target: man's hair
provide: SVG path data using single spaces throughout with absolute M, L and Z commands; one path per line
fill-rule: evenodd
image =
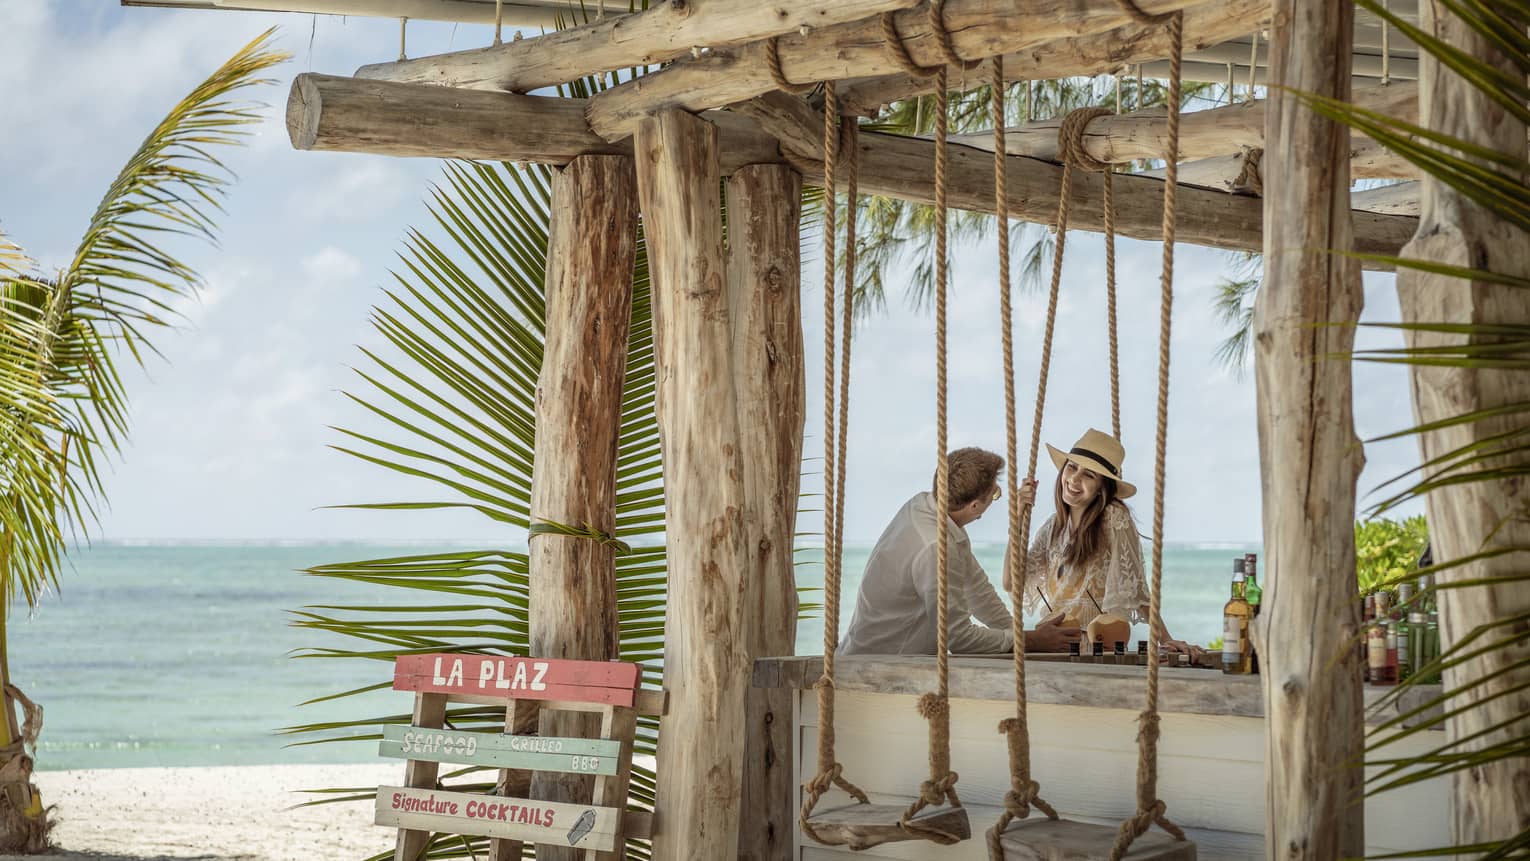
M 974 446 L 951 451 L 947 456 L 948 474 L 948 491 L 949 507 L 954 510 L 992 492 L 997 483 L 997 478 L 1004 466 L 1004 459 L 999 455 Z M 932 482 L 932 492 L 937 493 L 938 471 Z

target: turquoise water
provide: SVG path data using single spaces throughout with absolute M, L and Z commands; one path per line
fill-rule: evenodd
M 381 604 L 401 600 L 385 590 L 301 575 L 296 570 L 316 564 L 419 552 L 425 549 L 355 545 L 101 545 L 76 552 L 61 595 L 48 595 L 31 617 L 19 610 L 10 621 L 10 661 L 16 683 L 46 710 L 36 766 L 41 769 L 375 761 L 375 746 L 366 742 L 293 747 L 276 730 L 289 725 L 408 711 L 409 697 L 387 691 L 299 708 L 304 700 L 385 680 L 390 673 L 384 664 L 364 668 L 347 661 L 293 660 L 287 654 L 297 648 L 338 645 L 341 639 L 288 626 L 288 611 L 310 604 L 345 603 Z M 1217 635 L 1231 557 L 1253 547 L 1200 545 L 1172 547 L 1165 553 L 1166 622 L 1174 636 L 1202 641 Z M 845 617 L 847 623 L 869 547 L 847 550 Z M 822 617 L 802 622 L 798 652 L 815 654 L 821 649 Z M 821 586 L 821 565 L 804 552 L 798 582 L 807 587 Z M 981 545 L 976 552 L 988 571 L 997 572 L 1003 548 Z M 804 600 L 820 600 L 817 590 Z

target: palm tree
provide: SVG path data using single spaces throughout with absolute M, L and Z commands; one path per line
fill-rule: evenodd
M 373 310 L 372 321 L 389 346 L 387 353 L 367 351 L 357 373 L 363 389 L 347 396 L 389 426 L 387 438 L 343 429 L 340 451 L 433 486 L 433 501 L 358 504 L 352 508 L 395 510 L 471 509 L 518 533 L 549 526 L 529 522 L 536 387 L 542 360 L 550 171 L 545 167 L 448 162 L 444 186 L 433 191 L 429 210 L 445 240 L 411 230 L 385 302 Z M 295 614 L 295 626 L 344 636 L 339 645 L 306 649 L 298 657 L 372 662 L 384 677 L 397 655 L 436 651 L 527 654 L 529 569 L 525 550 L 496 548 L 471 551 L 436 552 L 315 567 L 308 574 L 397 590 L 397 603 L 307 607 Z M 645 247 L 639 235 L 619 446 L 615 537 L 621 541 L 615 565 L 622 660 L 644 662 L 650 683 L 660 681 L 666 587 L 662 479 L 656 411 L 650 296 Z M 408 722 L 408 712 L 291 727 L 288 732 L 309 736 L 302 744 L 378 740 L 378 724 Z M 503 728 L 504 708 L 464 707 L 448 711 L 449 726 L 497 731 Z M 430 845 L 431 858 L 462 857 L 487 849 L 487 839 L 437 835 Z M 454 790 L 487 791 L 496 773 L 468 767 L 442 777 Z M 633 766 L 632 799 L 651 806 L 655 779 L 651 769 Z M 657 720 L 642 718 L 635 750 L 641 756 L 655 753 Z M 376 787 L 324 789 L 325 801 L 371 800 Z M 389 687 L 387 682 L 321 697 L 331 699 Z M 632 846 L 633 857 L 647 857 L 642 846 Z
M 68 264 L 58 272 L 42 274 L 17 245 L 0 235 L 0 506 L 0 705 L 0 852 L 45 850 L 49 825 L 37 788 L 30 783 L 33 750 L 41 727 L 41 710 L 11 683 L 5 644 L 5 622 L 17 598 L 34 607 L 45 590 L 56 587 L 70 540 L 88 537 L 105 492 L 101 466 L 119 451 L 128 430 L 126 395 L 117 362 L 123 355 L 138 363 L 153 349 L 152 334 L 175 321 L 174 304 L 199 292 L 200 276 L 163 247 L 163 239 L 176 234 L 214 239 L 219 202 L 231 178 L 211 150 L 241 142 L 247 124 L 261 121 L 255 105 L 228 100 L 239 90 L 268 81 L 257 76 L 288 56 L 269 49 L 270 30 L 243 48 L 182 100 L 150 133 L 109 188 Z M 16 705 L 24 714 L 18 726 Z

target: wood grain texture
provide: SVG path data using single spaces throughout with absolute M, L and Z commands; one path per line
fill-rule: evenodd
M 663 679 L 671 697 L 671 710 L 662 724 L 657 766 L 664 824 L 652 847 L 655 860 L 735 858 L 744 750 L 743 727 L 749 667 L 742 607 L 743 579 L 750 566 L 744 478 L 722 229 L 717 129 L 711 123 L 676 109 L 645 118 L 633 139 L 653 287 L 653 318 L 658 382 L 657 403 L 663 457 L 669 578 Z
M 1236 250 L 1262 249 L 1264 216 L 1259 199 L 1182 186 L 1178 194 L 1177 241 Z M 860 180 L 862 192 L 932 205 L 935 197 L 932 169 L 934 149 L 932 141 L 864 132 L 859 137 Z M 780 94 L 769 94 L 733 108 L 753 118 L 780 141 L 781 153 L 799 169 L 808 183 L 822 182 L 822 115 L 800 100 Z M 1007 173 L 1009 212 L 1012 218 L 1040 224 L 1055 223 L 1063 168 L 1048 161 L 1011 156 Z M 1162 179 L 1123 174 L 1114 180 L 1117 234 L 1152 241 L 1162 238 Z M 947 165 L 948 205 L 975 212 L 993 213 L 993 155 L 970 147 L 950 146 Z M 1069 228 L 1103 232 L 1102 178 L 1096 172 L 1072 171 Z M 1401 249 L 1415 223 L 1408 217 L 1356 212 L 1356 245 L 1359 250 Z
M 444 696 L 437 694 L 415 695 L 412 717 L 412 724 L 417 727 L 438 728 L 443 726 L 447 701 Z M 429 842 L 431 832 L 414 829 L 402 829 L 397 833 L 394 857 L 396 861 L 416 861 Z M 439 766 L 436 762 L 421 760 L 410 760 L 405 763 L 404 784 L 409 787 L 433 787 L 437 785 Z
M 1327 249 L 1346 250 L 1356 245 L 1349 198 L 1349 130 L 1302 106 L 1291 90 L 1348 100 L 1354 6 L 1322 0 L 1276 0 L 1270 51 L 1272 60 L 1264 160 L 1265 268 L 1254 316 L 1256 382 L 1266 564 L 1265 609 L 1250 632 L 1261 657 L 1269 767 L 1265 828 L 1272 858 L 1323 860 L 1364 854 L 1364 808 L 1351 802 L 1362 790 L 1362 770 L 1335 765 L 1360 761 L 1364 738 L 1360 663 L 1354 646 L 1361 624 L 1355 578 L 1330 574 L 1354 570 L 1355 492 L 1364 457 L 1354 426 L 1351 368 L 1344 356 L 1352 349 L 1363 300 L 1359 265 Z
M 617 458 L 627 355 L 638 215 L 635 168 L 631 156 L 589 155 L 575 158 L 553 176 L 546 270 L 546 320 L 543 359 L 536 394 L 536 429 L 530 509 L 531 521 L 593 528 L 606 535 L 614 533 Z M 613 547 L 600 541 L 542 533 L 529 538 L 529 643 L 532 654 L 550 658 L 607 661 L 621 657 Z M 590 799 L 595 781 L 580 775 L 537 774 L 532 779 L 532 798 L 569 802 Z M 543 709 L 539 733 L 546 736 L 592 736 L 598 731 L 600 717 Z M 549 847 L 538 855 L 545 861 L 573 861 L 577 852 L 565 847 Z
M 1141 706 L 1144 671 L 1141 667 L 1081 664 L 1031 659 L 1027 664 L 1027 699 L 1033 703 L 1137 710 Z M 1265 714 L 1259 676 L 1229 676 L 1213 670 L 1164 668 L 1160 677 L 1160 712 L 1261 718 Z M 933 687 L 934 658 L 916 656 L 851 656 L 836 661 L 836 689 L 845 692 L 917 695 Z M 962 699 L 1013 702 L 1013 668 L 1008 656 L 1000 657 L 952 657 L 950 664 L 951 696 Z M 803 656 L 756 660 L 753 682 L 756 686 L 810 690 L 821 673 L 821 656 Z M 1382 701 L 1393 689 L 1365 687 L 1366 721 L 1377 724 L 1414 709 L 1442 693 L 1439 685 L 1422 685 L 1383 705 Z M 1438 707 L 1421 712 L 1414 720 L 1423 720 L 1440 714 Z
M 907 804 L 850 804 L 816 811 L 811 819 L 814 830 L 834 845 L 844 845 L 856 849 L 866 849 L 884 844 L 915 840 L 899 825 L 907 808 Z M 913 819 L 921 825 L 960 836 L 962 840 L 970 839 L 972 832 L 967 811 L 962 808 L 936 807 L 923 810 Z
M 792 554 L 796 520 L 805 412 L 805 375 L 802 329 L 799 228 L 802 181 L 799 173 L 784 165 L 754 165 L 735 172 L 727 181 L 728 243 L 727 283 L 733 331 L 732 338 L 747 504 L 745 513 L 750 559 L 742 599 L 748 657 L 789 654 L 795 647 L 798 604 Z M 744 779 L 738 857 L 750 861 L 789 859 L 796 809 L 791 757 L 792 691 L 750 688 L 746 696 Z
M 1003 56 L 1006 75 L 1011 80 L 1034 80 L 1113 73 L 1129 65 L 1167 57 L 1170 51 L 1167 29 L 1158 24 L 1144 25 L 1129 22 L 1102 33 L 1062 36 Z M 1266 0 L 1212 0 L 1184 8 L 1184 45 L 1187 52 L 1199 50 L 1245 35 L 1268 23 L 1270 7 Z M 913 77 L 901 71 L 889 75 L 867 76 L 863 72 L 840 83 L 839 96 L 842 112 L 863 116 L 873 115 L 880 107 L 897 100 L 933 92 L 934 78 Z M 968 73 L 969 79 L 989 79 L 987 67 Z M 960 80 L 960 72 L 952 72 L 952 80 Z
M 364 66 L 357 71 L 356 77 L 457 87 L 524 92 L 604 72 L 667 62 L 703 46 L 713 50 L 799 31 L 830 26 L 913 6 L 919 0 L 838 0 L 830 4 L 792 0 L 761 3 L 756 0 L 668 0 L 638 11 L 495 46 Z
M 1043 817 L 1014 821 L 1001 838 L 1004 851 L 1004 861 L 1108 861 L 1118 831 L 1115 827 L 1065 820 L 1050 820 Z M 1197 861 L 1197 847 L 1193 841 L 1177 841 L 1163 833 L 1152 831 L 1136 839 L 1124 857 L 1124 861 Z
M 1179 160 L 1228 155 L 1244 147 L 1261 149 L 1265 141 L 1265 99 L 1183 113 L 1179 133 Z M 1084 128 L 1082 139 L 1087 154 L 1101 162 L 1118 163 L 1161 158 L 1168 152 L 1167 111 L 1161 107 L 1093 118 Z M 1034 121 L 1005 131 L 1006 151 L 1010 154 L 1056 161 L 1060 159 L 1058 139 L 1061 118 Z M 1417 88 L 1405 82 L 1354 91 L 1354 104 L 1411 122 L 1417 121 Z M 993 134 L 987 132 L 952 136 L 951 142 L 993 151 Z
M 1521 476 L 1445 487 L 1428 494 L 1426 504 L 1436 563 L 1455 560 L 1489 548 L 1530 547 L 1530 523 L 1525 517 L 1530 485 L 1523 476 L 1528 459 L 1523 451 L 1508 457 L 1490 447 L 1487 459 L 1473 469 L 1519 468 Z M 1530 279 L 1530 234 L 1504 221 L 1442 183 L 1426 176 L 1421 182 L 1421 220 L 1418 234 L 1404 250 L 1405 256 Z M 1453 689 L 1496 675 L 1470 695 L 1477 703 L 1448 720 L 1448 736 L 1469 752 L 1524 737 L 1530 706 L 1529 646 L 1521 644 L 1482 655 L 1446 671 L 1445 683 Z M 1500 105 L 1425 54 L 1421 58 L 1421 101 L 1425 127 L 1525 161 L 1527 128 Z M 1404 322 L 1524 326 L 1530 319 L 1530 296 L 1524 289 L 1400 270 L 1397 285 Z M 1503 840 L 1530 827 L 1530 762 L 1524 756 L 1456 773 L 1454 840 L 1461 844 Z M 1414 367 L 1410 368 L 1415 418 L 1422 423 L 1530 400 L 1530 376 L 1521 370 Z M 1521 580 L 1439 593 L 1441 644 L 1457 642 L 1478 626 L 1530 613 L 1530 583 Z M 1511 61 L 1460 21 L 1441 2 L 1421 3 L 1422 28 L 1465 54 L 1485 60 L 1508 75 L 1522 74 Z M 1418 438 L 1424 461 L 1505 433 L 1524 432 L 1523 413 L 1435 430 Z M 1524 574 L 1526 557 L 1523 551 L 1444 570 L 1437 575 L 1440 583 Z M 1422 347 L 1459 345 L 1461 336 L 1420 332 L 1409 334 L 1409 345 Z
M 591 100 L 587 113 L 592 129 L 609 141 L 628 137 L 640 120 L 656 109 L 675 108 L 697 111 L 733 104 L 777 89 L 766 59 L 765 44 L 757 43 L 678 62 L 658 72 L 604 91 Z M 943 17 L 958 56 L 977 59 L 1015 52 L 1061 37 L 1098 34 L 1129 22 L 1128 15 L 1115 0 L 947 0 Z M 885 42 L 878 18 L 867 19 L 785 36 L 778 40 L 781 68 L 787 79 L 795 83 L 889 74 L 902 71 Z M 927 5 L 896 13 L 896 27 L 914 62 L 921 66 L 945 65 L 945 59 L 931 25 Z M 1195 5 L 1185 0 L 1143 0 L 1136 4 L 1147 13 L 1158 13 Z M 961 80 L 961 69 L 951 70 L 952 80 Z

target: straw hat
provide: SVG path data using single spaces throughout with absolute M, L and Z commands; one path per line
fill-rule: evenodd
M 1079 439 L 1069 451 L 1064 452 L 1050 445 L 1046 446 L 1055 466 L 1061 470 L 1065 461 L 1071 461 L 1079 466 L 1116 482 L 1118 498 L 1128 498 L 1136 494 L 1136 487 L 1121 478 L 1121 465 L 1124 459 L 1124 449 L 1119 440 L 1107 433 L 1091 428 Z

